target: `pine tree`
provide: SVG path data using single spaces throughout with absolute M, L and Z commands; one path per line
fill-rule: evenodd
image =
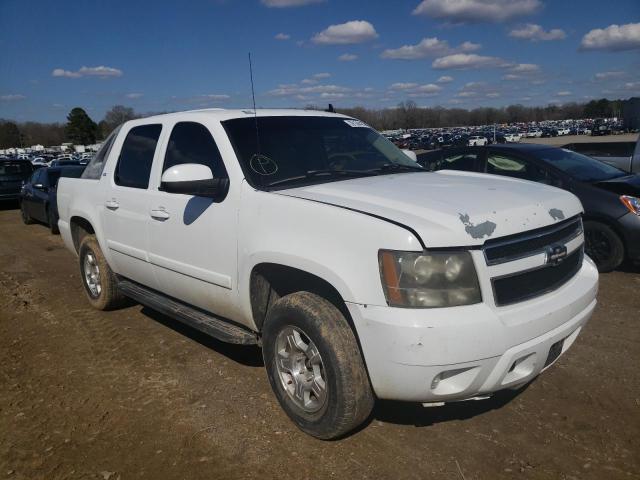
M 65 128 L 65 136 L 67 140 L 77 145 L 87 145 L 95 143 L 98 130 L 98 126 L 88 115 L 82 108 L 77 107 L 72 109 L 67 117 L 68 122 Z

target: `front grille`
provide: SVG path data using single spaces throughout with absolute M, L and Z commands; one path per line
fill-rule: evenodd
M 484 248 L 484 253 L 487 265 L 495 265 L 535 255 L 544 252 L 547 247 L 553 244 L 565 244 L 582 233 L 582 223 L 580 217 L 575 217 L 562 223 L 547 227 L 486 242 Z
M 496 305 L 503 306 L 523 301 L 555 290 L 571 279 L 581 268 L 583 257 L 582 248 L 578 248 L 564 259 L 561 263 L 554 265 L 549 264 L 535 269 L 493 278 L 492 283 Z

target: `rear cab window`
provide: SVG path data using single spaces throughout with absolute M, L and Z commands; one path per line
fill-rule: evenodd
M 121 128 L 122 127 L 117 127 L 107 138 L 103 143 L 101 147 L 96 154 L 87 165 L 81 177 L 84 179 L 100 179 L 101 176 L 115 140 Z

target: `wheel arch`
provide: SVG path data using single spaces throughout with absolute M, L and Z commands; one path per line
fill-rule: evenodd
M 88 220 L 83 217 L 79 216 L 72 216 L 69 221 L 70 229 L 74 247 L 77 254 L 79 252 L 79 248 L 83 238 L 89 234 L 95 234 L 95 230 L 92 224 Z
M 260 332 L 269 309 L 279 298 L 289 294 L 301 291 L 308 291 L 316 294 L 329 301 L 341 311 L 352 325 L 351 319 L 343 296 L 333 284 L 321 276 L 303 269 L 284 264 L 271 262 L 263 262 L 255 265 L 251 270 L 249 284 L 249 297 L 251 305 L 251 314 L 257 328 Z

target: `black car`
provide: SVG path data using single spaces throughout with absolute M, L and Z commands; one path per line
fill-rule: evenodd
M 21 211 L 23 220 L 25 224 L 30 224 L 35 221 L 39 221 L 48 225 L 54 234 L 59 233 L 57 224 L 58 220 L 57 199 L 56 195 L 58 180 L 62 177 L 68 177 L 79 178 L 84 170 L 86 166 L 62 166 L 58 167 L 49 167 L 36 170 L 26 182 L 22 188 L 20 195 L 21 199 Z
M 28 160 L 14 160 L 4 158 L 0 160 L 0 201 L 6 200 L 10 200 L 14 201 L 20 199 L 20 193 L 23 182 L 32 175 L 34 168 Z
M 480 147 L 453 148 L 424 153 L 418 156 L 418 162 L 430 170 L 444 169 L 469 171 L 508 176 L 547 184 L 570 191 L 579 198 L 585 211 L 583 218 L 584 224 L 586 252 L 595 262 L 601 272 L 611 271 L 619 266 L 625 258 L 634 261 L 640 260 L 640 176 L 628 173 L 595 159 L 566 149 L 534 144 L 509 144 Z

